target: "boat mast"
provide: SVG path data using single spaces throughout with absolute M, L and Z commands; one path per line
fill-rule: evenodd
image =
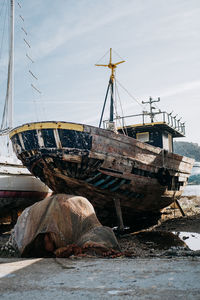
M 110 96 L 111 94 L 110 103 L 110 113 L 109 122 L 112 123 L 113 123 L 114 117 L 114 86 L 115 74 L 115 70 L 117 66 L 118 65 L 126 61 L 123 61 L 125 60 L 116 63 L 112 63 L 112 48 L 110 48 L 110 56 L 109 63 L 108 65 L 100 64 L 94 64 L 97 66 L 102 66 L 107 67 L 111 69 L 111 73 L 108 86 L 104 103 L 100 120 L 99 127 L 100 129 L 104 112 L 105 106 L 107 99 L 109 88 L 110 90 Z
M 10 0 L 10 32 L 9 51 L 9 58 L 8 77 L 7 94 L 8 100 L 7 98 L 8 104 L 8 124 L 9 128 L 12 128 L 13 126 L 13 98 L 14 78 L 14 74 L 13 70 L 14 62 L 14 0 Z
M 6 134 L 13 126 L 13 96 L 14 78 L 14 74 L 13 70 L 14 64 L 14 0 L 10 0 L 10 12 L 9 33 L 9 51 L 8 68 L 7 83 L 7 87 L 3 115 L 1 128 L 2 132 Z

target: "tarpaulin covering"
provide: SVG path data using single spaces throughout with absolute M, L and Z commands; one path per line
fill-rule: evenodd
M 18 250 L 22 256 L 44 256 L 58 248 L 63 247 L 67 245 L 74 244 L 81 246 L 88 242 L 93 242 L 98 243 L 112 249 L 119 249 L 118 244 L 113 232 L 110 228 L 102 226 L 97 218 L 93 207 L 89 201 L 85 198 L 77 196 L 73 196 L 62 194 L 58 194 L 47 198 L 42 201 L 38 202 L 24 210 L 17 222 L 12 233 L 14 239 L 17 246 Z

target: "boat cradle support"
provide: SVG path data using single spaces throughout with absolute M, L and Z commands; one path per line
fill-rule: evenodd
M 122 214 L 121 208 L 120 201 L 118 198 L 114 198 L 114 201 L 116 213 L 118 222 L 118 231 L 122 232 L 125 229 L 124 226 Z

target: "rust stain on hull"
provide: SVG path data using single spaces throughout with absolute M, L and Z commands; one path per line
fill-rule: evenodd
M 114 209 L 114 199 L 119 198 L 124 218 L 143 213 L 154 213 L 174 202 L 174 197 L 179 198 L 190 174 L 193 163 L 193 160 L 176 154 L 166 152 L 160 148 L 145 144 L 132 138 L 90 126 L 77 124 L 77 126 L 71 126 L 67 123 L 62 126 L 47 126 L 34 123 L 34 127 L 30 124 L 30 131 L 26 124 L 16 129 L 11 132 L 11 138 L 16 155 L 30 171 L 37 177 L 38 177 L 54 191 L 58 193 L 64 193 L 84 196 L 92 203 L 97 211 L 107 211 L 109 216 Z

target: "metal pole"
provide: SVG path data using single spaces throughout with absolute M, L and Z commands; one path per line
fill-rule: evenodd
M 111 78 L 110 80 L 111 94 L 110 109 L 110 120 L 108 121 L 113 122 L 114 114 L 114 107 L 113 92 L 113 82 Z
M 105 98 L 103 107 L 101 115 L 99 125 L 99 129 L 101 126 L 102 120 L 104 112 L 107 99 L 108 93 L 110 86 L 110 80 L 107 88 L 107 89 Z
M 14 0 L 11 0 L 10 3 L 10 29 L 9 54 L 9 58 L 8 77 L 8 101 L 8 122 L 9 128 L 12 128 L 13 126 L 13 97 L 14 79 L 14 74 L 13 70 L 14 64 Z
M 154 120 L 153 119 L 153 115 L 152 102 L 153 102 L 151 96 L 149 100 L 150 108 L 150 112 L 151 122 L 152 124 Z

